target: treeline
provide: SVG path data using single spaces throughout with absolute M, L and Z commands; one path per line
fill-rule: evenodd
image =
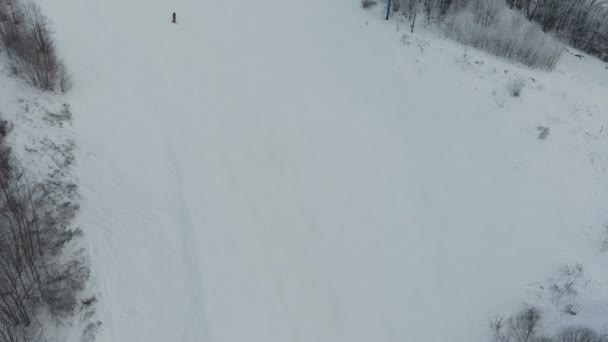
M 499 316 L 490 321 L 490 327 L 492 335 L 491 342 L 608 342 L 608 336 L 604 333 L 585 326 L 569 326 L 559 328 L 557 332 L 552 335 L 546 335 L 542 333 L 541 328 L 543 317 L 542 311 L 536 307 L 532 306 L 528 306 L 510 317 L 506 318 Z
M 44 327 L 54 325 L 59 318 L 73 315 L 79 304 L 77 298 L 89 277 L 89 269 L 85 257 L 67 252 L 66 247 L 73 239 L 81 234 L 80 230 L 71 228 L 72 221 L 78 209 L 78 204 L 72 201 L 73 186 L 57 180 L 38 181 L 29 177 L 27 172 L 13 156 L 6 142 L 9 126 L 6 121 L 0 120 L 0 342 L 46 341 Z M 64 66 L 58 59 L 47 21 L 36 4 L 32 3 L 23 4 L 17 0 L 0 0 L 0 48 L 7 58 L 12 72 L 22 77 L 32 85 L 46 91 L 52 91 L 58 88 L 65 92 L 70 88 L 70 81 Z
M 475 34 L 477 38 L 457 39 L 469 43 L 475 41 L 492 39 L 497 37 L 488 37 L 482 32 L 466 27 L 468 24 L 457 22 L 464 20 L 463 16 L 468 14 L 475 24 L 485 28 L 493 28 L 499 31 L 506 30 L 508 34 L 523 34 L 522 40 L 533 36 L 536 43 L 542 42 L 536 31 L 551 33 L 565 43 L 608 61 L 608 0 L 392 0 L 392 11 L 404 13 L 414 20 L 418 13 L 422 13 L 428 23 L 449 24 L 451 29 L 462 29 L 460 34 Z M 516 37 L 510 37 L 506 34 L 496 39 L 504 41 L 493 45 L 492 50 L 503 48 L 510 44 L 521 44 L 516 42 Z M 518 18 L 504 11 L 505 8 L 517 13 L 531 23 L 537 23 L 537 27 L 528 25 Z M 555 45 L 543 40 L 542 44 L 555 49 Z M 552 63 L 540 63 L 551 67 Z M 453 18 L 460 16 L 455 23 Z M 505 20 L 504 16 L 511 16 Z M 527 27 L 522 30 L 522 25 Z M 514 29 L 519 26 L 519 30 Z
M 12 157 L 10 148 L 6 145 L 5 138 L 8 133 L 8 124 L 4 121 L 0 121 L 0 342 L 11 342 L 42 341 L 44 329 L 39 317 L 60 317 L 72 315 L 78 304 L 77 295 L 83 288 L 89 276 L 89 269 L 84 259 L 64 253 L 65 246 L 82 232 L 77 229 L 70 229 L 70 225 L 78 208 L 77 204 L 72 202 L 63 195 L 64 186 L 55 182 L 38 182 L 29 178 L 16 160 Z
M 51 91 L 59 87 L 62 92 L 66 92 L 71 86 L 71 81 L 64 64 L 58 60 L 54 43 L 49 29 L 48 20 L 41 12 L 38 6 L 32 2 L 23 3 L 18 0 L 0 0 L 0 43 L 9 57 L 11 69 L 14 73 L 23 77 L 32 85 L 46 91 Z
M 553 32 L 564 41 L 576 48 L 595 55 L 608 62 L 608 2 L 604 0 L 506 0 L 507 5 L 511 8 L 521 11 L 528 19 L 540 23 L 544 32 Z

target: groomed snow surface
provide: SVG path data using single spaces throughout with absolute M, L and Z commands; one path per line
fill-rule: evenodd
M 608 69 L 590 57 L 579 59 L 566 53 L 554 73 L 535 72 L 442 39 L 420 28 L 410 35 L 407 22 L 383 21 L 379 12 L 362 10 L 358 0 L 262 0 L 258 1 L 152 0 L 57 0 L 41 4 L 53 22 L 59 49 L 75 80 L 70 99 L 78 140 L 77 172 L 84 203 L 78 225 L 85 230 L 93 265 L 99 317 L 103 322 L 97 341 L 331 342 L 446 341 L 463 342 L 488 341 L 488 321 L 494 314 L 511 314 L 525 303 L 537 304 L 547 313 L 545 326 L 584 321 L 601 329 L 608 305 L 608 254 L 601 252 L 604 225 L 608 222 Z M 586 279 L 579 291 L 580 314 L 573 316 L 563 315 L 547 290 L 563 265 L 583 264 Z M 516 76 L 527 79 L 521 98 L 510 97 L 506 85 Z M 540 140 L 537 126 L 549 127 L 549 135 Z M 177 11 L 178 25 L 170 24 L 171 12 Z

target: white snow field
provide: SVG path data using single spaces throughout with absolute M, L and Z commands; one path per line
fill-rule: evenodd
M 363 11 L 358 0 L 261 0 L 257 1 L 157 0 L 54 0 L 40 3 L 53 22 L 59 51 L 72 73 L 75 87 L 69 96 L 78 139 L 77 173 L 84 202 L 78 224 L 85 230 L 92 260 L 102 325 L 97 341 L 148 342 L 152 341 L 281 342 L 488 341 L 488 321 L 494 314 L 511 314 L 528 301 L 547 311 L 546 326 L 563 322 L 591 322 L 601 328 L 608 304 L 608 254 L 602 252 L 603 227 L 608 221 L 608 71 L 600 61 L 565 54 L 556 71 L 550 73 L 528 70 L 463 47 L 421 29 L 410 35 L 406 22 L 382 21 L 380 11 Z M 562 314 L 546 289 L 561 266 L 579 263 L 584 266 L 586 283 L 579 291 L 580 314 L 571 318 Z M 516 74 L 528 79 L 521 98 L 510 97 L 505 86 Z M 549 127 L 549 136 L 539 140 L 537 126 Z M 177 12 L 178 25 L 170 24 L 171 12 Z

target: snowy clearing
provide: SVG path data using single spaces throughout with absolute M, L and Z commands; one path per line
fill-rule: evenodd
M 178 1 L 58 0 L 41 4 L 54 23 L 59 50 L 73 74 L 74 86 L 70 99 L 78 145 L 76 170 L 84 203 L 79 222 L 89 242 L 99 299 L 100 341 L 488 341 L 488 321 L 494 314 L 510 314 L 524 302 L 533 302 L 552 314 L 547 324 L 574 320 L 563 313 L 547 291 L 563 266 L 581 263 L 589 280 L 579 292 L 580 314 L 571 317 L 603 327 L 608 301 L 608 254 L 602 252 L 601 242 L 608 219 L 608 117 L 608 71 L 602 63 L 565 54 L 553 73 L 530 71 L 420 30 L 410 35 L 408 23 L 381 20 L 379 13 L 360 10 L 358 0 Z M 527 80 L 520 96 L 512 98 L 507 87 L 515 76 Z M 177 12 L 178 26 L 170 23 L 171 12 Z

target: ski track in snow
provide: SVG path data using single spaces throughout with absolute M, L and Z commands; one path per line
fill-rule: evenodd
M 182 244 L 181 250 L 182 254 L 182 262 L 186 267 L 189 278 L 184 280 L 183 284 L 186 289 L 184 289 L 190 300 L 188 305 L 192 308 L 187 312 L 182 312 L 184 322 L 190 322 L 180 338 L 182 341 L 205 340 L 209 340 L 205 308 L 203 298 L 204 298 L 203 279 L 199 270 L 197 261 L 200 257 L 197 251 L 196 242 L 197 241 L 195 227 L 192 220 L 192 215 L 183 194 L 183 188 L 182 179 L 179 162 L 172 147 L 168 147 L 168 159 L 169 165 L 173 170 L 173 176 L 176 182 L 175 187 L 176 192 L 175 201 L 177 207 L 176 212 L 179 218 L 178 224 L 181 229 L 180 237 Z

